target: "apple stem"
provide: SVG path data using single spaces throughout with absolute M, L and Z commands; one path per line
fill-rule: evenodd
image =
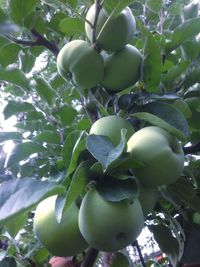
M 87 252 L 85 258 L 80 267 L 91 267 L 93 266 L 99 252 L 99 251 L 94 248 L 90 247 Z
M 146 264 L 143 257 L 140 246 L 139 245 L 137 240 L 136 240 L 133 245 L 135 246 L 138 252 L 141 263 L 143 267 L 146 267 Z

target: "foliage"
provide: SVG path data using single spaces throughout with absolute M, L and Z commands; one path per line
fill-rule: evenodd
M 194 215 L 200 212 L 200 163 L 199 159 L 200 145 L 200 79 L 199 71 L 200 61 L 200 17 L 184 17 L 183 7 L 192 1 L 186 0 L 143 0 L 123 1 L 109 0 L 102 1 L 111 16 L 116 16 L 125 6 L 129 5 L 137 21 L 137 31 L 130 43 L 136 47 L 143 54 L 142 79 L 134 85 L 120 92 L 112 94 L 99 85 L 89 90 L 81 90 L 69 80 L 65 80 L 57 73 L 56 60 L 59 50 L 72 39 L 86 40 L 84 26 L 86 13 L 93 1 L 77 0 L 11 0 L 9 1 L 0 1 L 0 83 L 4 117 L 6 121 L 14 115 L 17 119 L 15 131 L 9 132 L 4 129 L 0 132 L 1 153 L 0 162 L 0 196 L 1 248 L 0 266 L 46 266 L 50 255 L 37 241 L 32 230 L 33 212 L 37 204 L 46 197 L 55 194 L 60 194 L 57 203 L 57 220 L 61 219 L 63 212 L 72 202 L 85 194 L 86 189 L 94 183 L 100 183 L 100 192 L 106 197 L 117 202 L 116 194 L 120 198 L 130 198 L 138 194 L 137 182 L 128 175 L 126 180 L 121 180 L 121 171 L 126 170 L 131 166 L 139 166 L 143 163 L 134 161 L 124 152 L 126 137 L 122 130 L 120 144 L 116 147 L 106 138 L 98 136 L 88 135 L 92 123 L 100 117 L 117 114 L 130 121 L 136 131 L 144 126 L 153 124 L 165 129 L 179 138 L 185 153 L 185 167 L 182 177 L 174 184 L 159 188 L 159 200 L 154 210 L 147 218 L 145 224 L 150 228 L 163 251 L 167 253 L 174 266 L 191 258 L 189 254 L 192 246 L 195 253 L 195 260 L 199 262 L 198 248 L 194 240 L 183 233 L 189 228 L 198 229 L 192 226 L 200 223 L 197 219 L 193 222 Z M 112 179 L 106 183 L 107 191 L 100 182 L 105 174 L 119 179 L 117 184 L 112 188 Z M 14 148 L 9 154 L 4 152 L 4 146 L 9 139 L 15 144 Z M 166 240 L 171 240 L 170 244 L 163 241 L 163 234 Z M 188 245 L 184 248 L 185 237 Z

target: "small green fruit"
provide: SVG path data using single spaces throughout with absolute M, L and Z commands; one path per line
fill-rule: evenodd
M 116 251 L 125 247 L 134 242 L 137 237 L 140 233 L 142 229 L 144 224 L 144 220 L 142 210 L 139 202 L 136 198 L 131 202 L 127 200 L 122 201 L 118 202 L 112 202 L 104 200 L 103 198 L 96 190 L 92 189 L 86 193 L 81 205 L 79 215 L 79 227 L 82 234 L 86 241 L 93 247 L 102 251 Z
M 112 54 L 104 57 L 105 71 L 104 77 L 101 83 L 108 91 L 114 92 L 118 92 L 127 88 L 135 84 L 140 78 L 141 74 L 142 56 L 138 49 L 135 47 L 131 45 L 127 45 L 122 49 Z
M 127 146 L 127 150 L 131 155 L 134 159 L 138 160 L 144 163 L 144 167 L 134 169 L 135 176 L 139 179 L 141 183 L 147 186 L 154 187 L 169 184 L 174 182 L 180 177 L 184 167 L 184 154 L 181 146 L 177 138 L 166 131 L 165 130 L 155 126 L 150 126 L 141 129 L 134 134 L 128 141 Z
M 112 142 L 115 146 L 118 145 L 121 139 L 121 129 L 124 128 L 127 130 L 126 136 L 127 138 L 127 140 L 131 137 L 134 132 L 132 125 L 126 120 L 118 116 L 114 115 L 111 116 L 103 117 L 96 121 L 92 126 L 90 130 L 90 134 L 93 134 L 107 136 Z
M 116 51 L 122 49 L 132 38 L 136 30 L 136 24 L 135 19 L 130 8 L 126 7 L 127 8 L 123 9 L 119 15 L 109 19 L 104 28 L 105 23 L 109 17 L 109 15 L 103 7 L 99 14 L 97 23 L 96 28 L 97 45 L 102 49 L 108 51 Z M 85 18 L 93 24 L 95 16 L 95 3 L 90 8 Z M 86 34 L 90 42 L 92 42 L 92 38 L 93 30 L 90 25 L 86 21 L 85 28 Z
M 73 82 L 78 86 L 84 89 L 89 89 L 93 87 L 97 86 L 102 79 L 104 74 L 104 64 L 102 56 L 85 41 L 81 40 L 73 40 L 65 45 L 60 51 L 57 58 L 57 68 L 60 75 L 67 79 L 72 78 Z
M 64 213 L 60 223 L 57 222 L 55 212 L 55 208 L 56 196 L 52 196 L 39 203 L 37 207 L 35 212 L 34 223 L 34 230 L 36 235 L 44 247 L 51 252 L 54 256 L 73 256 L 85 250 L 88 246 L 81 234 L 78 225 L 78 219 L 79 209 L 74 202 Z

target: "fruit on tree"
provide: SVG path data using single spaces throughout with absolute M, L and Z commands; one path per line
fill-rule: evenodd
M 133 85 L 140 79 L 141 73 L 142 56 L 139 50 L 135 47 L 131 45 L 126 45 L 124 48 L 119 51 L 115 52 L 110 55 L 104 56 L 105 72 L 104 77 L 101 83 L 107 90 L 113 92 L 117 92 L 125 89 Z
M 75 203 L 72 203 L 72 205 L 64 211 L 64 213 L 60 223 L 57 222 L 55 212 L 55 208 L 56 196 L 52 196 L 39 203 L 37 207 L 35 212 L 34 223 L 34 230 L 36 235 L 44 247 L 50 251 L 53 255 L 58 256 L 73 256 L 85 250 L 88 246 L 81 234 L 78 225 L 78 218 L 79 210 Z
M 158 199 L 158 192 L 157 188 L 144 186 L 145 185 L 140 185 L 140 192 L 138 198 L 139 201 L 141 205 L 143 212 L 144 218 L 152 211 L 155 206 Z
M 99 13 L 96 27 L 96 31 L 97 43 L 100 48 L 107 51 L 116 51 L 122 49 L 132 38 L 136 30 L 136 24 L 135 19 L 130 8 L 126 6 L 119 15 L 115 16 L 109 18 L 109 14 L 107 12 L 103 7 Z M 85 18 L 93 24 L 95 17 L 95 3 L 90 8 Z M 85 27 L 86 34 L 90 42 L 92 43 L 93 30 L 90 24 L 86 22 Z M 108 18 L 110 19 L 107 21 Z
M 169 133 L 165 130 L 155 126 L 148 126 L 137 131 L 128 141 L 127 146 L 127 150 L 131 155 L 135 159 L 141 161 L 145 165 L 140 168 L 135 168 L 134 171 L 135 176 L 139 179 L 142 184 L 152 187 L 157 186 L 169 184 L 174 182 L 180 177 L 184 167 L 184 154 L 181 145 L 175 136 Z
M 93 247 L 102 251 L 116 251 L 125 247 L 133 242 L 137 237 L 140 233 L 143 227 L 144 221 L 142 209 L 137 198 L 132 201 L 128 200 L 127 199 L 119 202 L 113 202 L 107 201 L 99 194 L 97 190 L 91 188 L 86 194 L 81 204 L 79 215 L 79 227 L 82 234 L 86 241 Z
M 88 89 L 95 86 L 102 80 L 104 72 L 104 64 L 102 56 L 85 41 L 81 40 L 73 40 L 65 45 L 60 51 L 57 58 L 57 68 L 60 75 L 67 79 L 71 78 L 73 82 L 78 86 L 84 89 Z
M 127 140 L 131 137 L 134 132 L 132 125 L 126 120 L 120 116 L 112 115 L 111 116 L 103 117 L 97 120 L 92 126 L 90 130 L 90 134 L 93 134 L 107 136 L 112 142 L 115 146 L 118 145 L 121 139 L 121 129 L 124 128 L 127 130 L 126 136 Z

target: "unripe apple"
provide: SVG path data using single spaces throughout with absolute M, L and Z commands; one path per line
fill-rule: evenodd
M 85 41 L 81 40 L 73 40 L 65 45 L 60 51 L 57 58 L 57 68 L 60 75 L 67 79 L 71 78 L 76 85 L 84 89 L 89 89 L 98 85 L 98 83 L 102 80 L 104 73 L 104 64 L 102 56 Z
M 113 202 L 107 201 L 94 189 L 90 189 L 86 194 L 81 204 L 79 215 L 79 227 L 82 234 L 86 241 L 93 247 L 102 251 L 116 251 L 125 247 L 134 242 L 137 237 L 140 233 L 142 229 L 144 224 L 144 220 L 141 206 L 137 198 L 132 201 L 128 200 L 124 200 L 119 202 Z
M 90 130 L 90 134 L 102 135 L 108 137 L 110 140 L 115 146 L 118 145 L 121 139 L 121 129 L 124 128 L 127 130 L 126 136 L 127 140 L 131 137 L 134 132 L 134 130 L 132 126 L 128 121 L 124 119 L 119 116 L 114 115 L 110 115 L 112 116 L 103 117 L 96 121 L 92 126 Z
M 142 129 L 133 134 L 133 135 L 128 141 L 127 146 L 127 150 L 131 155 L 134 159 L 138 160 L 144 163 L 144 166 L 134 169 L 134 175 L 138 178 L 140 182 L 147 186 L 153 187 L 163 185 L 169 184 L 174 182 L 180 177 L 184 167 L 184 154 L 181 146 L 179 142 L 176 137 L 169 133 L 165 130 L 155 126 L 149 126 Z
M 81 234 L 78 225 L 78 219 L 79 209 L 74 202 L 69 208 L 65 210 L 62 218 L 60 223 L 57 222 L 55 212 L 55 208 L 56 196 L 52 196 L 39 203 L 37 207 L 35 212 L 34 223 L 34 230 L 36 235 L 44 247 L 51 252 L 54 256 L 73 256 L 85 250 L 88 246 Z
M 127 88 L 135 84 L 140 78 L 141 74 L 142 56 L 139 50 L 135 47 L 131 45 L 126 45 L 124 48 L 110 55 L 104 56 L 105 72 L 104 77 L 101 83 L 108 91 L 114 92 L 118 92 Z
M 96 27 L 96 37 L 98 37 L 97 41 L 97 45 L 104 50 L 109 51 L 116 51 L 122 49 L 132 38 L 136 30 L 136 24 L 135 19 L 130 8 L 128 6 L 122 10 L 120 14 L 116 16 L 111 18 L 104 27 L 105 23 L 109 17 L 109 15 L 103 7 L 99 14 Z M 95 16 L 95 3 L 90 8 L 85 18 L 93 24 Z M 92 41 L 92 34 L 93 30 L 90 25 L 86 21 L 85 26 L 86 35 L 91 43 Z
M 144 218 L 152 211 L 155 206 L 158 199 L 158 192 L 157 188 L 144 186 L 145 185 L 140 185 L 140 192 L 138 198 L 139 201 L 141 205 L 143 212 Z

